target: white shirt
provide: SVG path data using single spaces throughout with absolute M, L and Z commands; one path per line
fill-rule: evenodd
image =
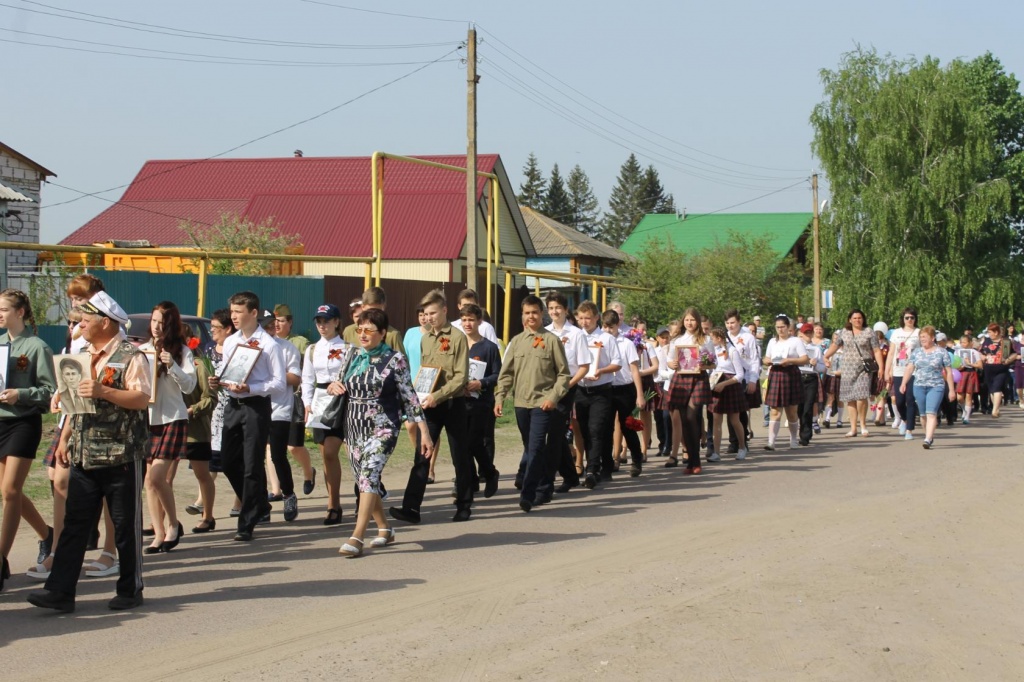
M 668 354 L 669 344 L 656 346 L 655 351 L 658 361 L 657 381 L 662 382 L 663 388 L 667 391 L 674 371 L 668 365 Z
M 744 326 L 736 336 L 728 334 L 729 341 L 739 354 L 743 371 L 737 373 L 736 377 L 738 381 L 749 383 L 756 383 L 760 375 L 760 363 L 761 359 L 759 345 L 755 337 Z
M 905 368 L 909 362 L 909 357 L 913 350 L 920 346 L 920 330 L 916 328 L 909 333 L 902 327 L 892 332 L 890 339 L 890 348 L 889 353 L 893 355 L 892 372 L 893 376 L 903 377 L 905 372 Z
M 478 332 L 480 336 L 489 340 L 498 345 L 498 339 L 494 327 L 488 322 L 481 319 L 478 324 Z M 462 328 L 462 323 L 461 318 L 451 321 L 451 326 L 465 333 Z
M 553 323 L 545 328 L 561 339 L 568 363 L 570 376 L 574 376 L 581 365 L 588 365 L 591 361 L 591 354 L 587 342 L 587 335 L 579 328 L 566 322 L 561 330 L 556 329 Z
M 282 388 L 271 393 L 272 409 L 272 421 L 284 421 L 291 422 L 294 403 L 294 389 L 285 382 Z M 281 348 L 284 359 L 286 373 L 301 377 L 301 357 L 296 347 L 286 339 L 274 337 L 275 341 Z
M 622 363 L 616 339 L 599 327 L 595 327 L 593 333 L 587 333 L 585 329 L 580 330 L 585 334 L 586 340 L 591 355 L 590 372 L 613 365 L 621 367 Z M 609 373 L 605 373 L 596 379 L 583 378 L 579 384 L 586 388 L 595 388 L 612 384 L 613 376 Z
M 189 418 L 183 395 L 189 393 L 194 389 L 197 380 L 193 356 L 187 346 L 182 346 L 182 364 L 172 363 L 167 372 L 158 378 L 155 388 L 155 401 L 149 404 L 149 425 L 161 425 Z M 153 343 L 150 341 L 138 347 L 140 351 L 153 353 L 150 360 L 155 360 L 157 366 L 162 365 Z
M 615 338 L 622 363 L 620 369 L 612 375 L 612 382 L 613 386 L 618 386 L 631 385 L 633 381 L 631 365 L 636 364 L 639 370 L 639 356 L 631 339 L 620 337 Z
M 745 374 L 745 368 L 741 356 L 737 350 L 733 345 L 726 343 L 726 345 L 714 347 L 716 362 L 716 370 L 729 374 L 734 375 L 737 380 L 742 381 Z
M 314 390 L 317 384 L 326 384 L 337 380 L 346 356 L 342 353 L 335 353 L 336 357 L 330 358 L 331 351 L 343 351 L 352 347 L 339 334 L 331 339 L 322 338 L 308 347 L 306 361 L 303 365 L 301 390 L 303 403 L 307 407 L 311 407 Z
M 250 392 L 242 393 L 229 391 L 229 397 L 242 398 L 253 396 L 269 396 L 285 384 L 286 365 L 281 347 L 276 340 L 258 326 L 250 337 L 245 337 L 242 331 L 238 330 L 223 342 L 223 356 L 228 363 L 237 345 L 248 345 L 250 341 L 255 341 L 255 346 L 260 348 L 261 352 L 246 382 Z
M 807 349 L 802 340 L 795 336 L 791 336 L 784 341 L 774 337 L 769 342 L 765 354 L 765 358 L 771 358 L 773 362 L 776 360 L 791 358 L 799 358 L 808 355 Z

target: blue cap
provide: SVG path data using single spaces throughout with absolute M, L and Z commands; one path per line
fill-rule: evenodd
M 318 307 L 314 315 L 314 319 L 319 318 L 331 319 L 334 318 L 340 319 L 341 317 L 340 311 L 335 305 L 327 303 L 329 304 L 323 304 Z

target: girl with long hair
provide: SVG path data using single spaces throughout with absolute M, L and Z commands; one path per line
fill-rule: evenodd
M 766 349 L 763 364 L 769 368 L 768 385 L 765 400 L 770 409 L 770 418 L 766 450 L 775 450 L 775 442 L 780 429 L 783 412 L 788 420 L 790 435 L 790 448 L 795 449 L 799 446 L 798 435 L 799 422 L 798 407 L 802 400 L 803 392 L 799 366 L 810 362 L 803 342 L 791 334 L 792 327 L 789 316 L 779 314 L 775 319 L 776 336 L 770 340 Z
M 700 447 L 703 407 L 712 401 L 711 390 L 705 370 L 714 368 L 714 350 L 712 342 L 704 333 L 701 324 L 703 315 L 694 307 L 688 307 L 682 315 L 683 332 L 671 345 L 667 354 L 669 367 L 675 371 L 669 389 L 669 406 L 672 413 L 672 450 L 665 467 L 678 467 L 678 447 L 682 442 L 688 459 L 684 475 L 693 475 L 701 473 L 700 458 Z

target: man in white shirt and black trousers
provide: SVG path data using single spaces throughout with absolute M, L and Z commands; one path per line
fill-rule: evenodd
M 238 331 L 226 339 L 223 345 L 223 355 L 228 362 L 236 348 L 241 345 L 262 349 L 253 368 L 243 383 L 223 383 L 229 395 L 225 409 L 221 452 L 224 472 L 242 502 L 235 541 L 251 541 L 256 524 L 269 515 L 270 505 L 267 499 L 267 483 L 264 462 L 272 413 L 271 394 L 282 390 L 285 384 L 286 369 L 282 350 L 275 340 L 260 327 L 258 322 L 260 303 L 256 294 L 247 291 L 235 294 L 229 300 L 231 319 Z M 219 378 L 215 376 L 208 379 L 211 389 L 218 390 L 221 386 Z

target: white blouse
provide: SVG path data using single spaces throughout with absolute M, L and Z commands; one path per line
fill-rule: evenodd
M 745 371 L 743 363 L 739 353 L 735 347 L 727 344 L 722 346 L 715 346 L 716 370 L 729 374 L 734 375 L 738 381 L 743 381 L 745 375 Z
M 631 385 L 633 381 L 631 365 L 636 363 L 639 370 L 639 357 L 635 346 L 631 340 L 620 336 L 615 338 L 622 363 L 620 369 L 613 375 L 612 386 L 618 386 Z
M 301 388 L 303 404 L 307 407 L 311 407 L 313 395 L 316 384 L 326 384 L 337 380 L 345 359 L 345 349 L 351 349 L 352 345 L 345 342 L 340 334 L 330 339 L 322 338 L 307 348 L 305 361 L 302 368 L 302 381 Z
M 155 389 L 155 400 L 149 404 L 149 421 L 151 426 L 167 424 L 176 421 L 189 419 L 183 395 L 191 392 L 195 387 L 197 380 L 193 356 L 187 345 L 182 347 L 182 363 L 172 363 L 166 372 L 157 379 Z M 140 351 L 149 353 L 149 359 L 158 365 L 162 364 L 151 340 L 139 347 Z
M 790 358 L 800 358 L 808 355 L 806 347 L 802 340 L 793 335 L 784 341 L 777 338 L 772 338 L 769 342 L 764 357 L 769 358 L 773 361 Z

